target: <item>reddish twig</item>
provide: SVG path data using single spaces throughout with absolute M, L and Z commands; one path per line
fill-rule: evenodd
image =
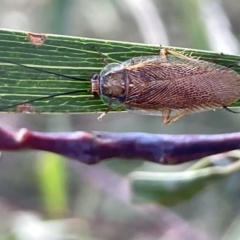
M 42 150 L 57 153 L 80 161 L 87 164 L 94 164 L 106 159 L 110 159 L 115 157 L 129 159 L 141 159 L 162 164 L 178 164 L 198 159 L 207 156 L 220 153 L 238 149 L 240 148 L 240 133 L 223 134 L 215 135 L 164 135 L 141 133 L 118 133 L 96 132 L 86 133 L 88 132 L 73 132 L 51 133 L 45 133 L 30 131 L 26 129 L 22 129 L 17 132 L 15 132 L 0 128 L 0 150 L 9 150 L 32 149 Z

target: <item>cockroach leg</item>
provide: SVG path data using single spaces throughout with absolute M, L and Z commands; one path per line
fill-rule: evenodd
M 232 68 L 235 64 L 229 64 L 231 65 L 227 66 L 228 68 Z
M 167 53 L 169 54 L 173 54 L 172 55 L 183 59 L 192 60 L 196 60 L 192 57 L 190 57 L 176 51 L 169 49 L 167 49 Z
M 171 114 L 171 110 L 163 110 L 162 115 L 163 122 L 164 124 L 168 124 L 172 123 L 176 121 L 180 118 L 184 116 L 188 111 L 189 110 L 183 110 L 176 115 L 171 117 L 170 114 Z
M 208 60 L 209 62 L 213 62 L 219 58 L 220 57 L 224 55 L 222 52 L 218 54 L 215 54 L 217 55 Z
M 111 106 L 112 102 L 110 98 L 110 100 L 108 106 L 105 112 L 100 115 L 97 119 L 100 121 L 101 121 L 104 116 L 111 110 Z
M 229 112 L 237 114 L 240 114 L 240 112 L 237 112 L 230 109 L 226 106 L 223 106 L 223 109 L 227 110 Z
M 107 60 L 107 56 L 105 55 L 101 52 L 94 46 L 91 47 L 100 55 L 105 66 L 109 64 Z
M 103 117 L 107 114 L 107 111 L 106 111 L 100 115 L 97 119 L 100 121 L 101 121 Z
M 160 53 L 158 54 L 162 57 L 160 58 L 166 58 L 167 57 L 168 49 L 166 48 L 160 48 Z
M 104 116 L 110 111 L 110 108 L 108 107 L 105 112 L 100 115 L 97 119 L 100 121 L 101 121 Z
M 233 68 L 231 67 L 235 66 L 239 67 L 240 66 L 239 62 L 235 62 L 237 63 L 233 63 L 227 66 L 227 68 Z
M 168 54 L 170 54 L 176 57 L 189 60 L 197 60 L 193 58 L 193 57 L 185 55 L 182 53 L 180 53 L 176 51 L 172 50 L 168 48 L 161 48 L 160 50 L 160 54 L 161 58 L 162 58 L 166 59 Z
M 162 120 L 164 124 L 168 124 L 171 122 L 169 122 L 171 111 L 172 110 L 167 109 L 169 110 L 163 110 L 162 113 Z

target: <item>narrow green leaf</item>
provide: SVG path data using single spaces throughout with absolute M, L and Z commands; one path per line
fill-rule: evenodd
M 200 166 L 181 172 L 133 172 L 130 176 L 130 182 L 132 193 L 132 200 L 137 203 L 148 202 L 157 202 L 163 204 L 161 205 L 170 206 L 175 205 L 187 200 L 194 196 L 206 187 L 215 182 L 230 176 L 234 173 L 239 172 L 240 168 L 240 161 L 238 157 L 235 162 L 231 163 L 226 166 L 214 166 L 206 167 L 205 160 L 208 160 L 209 162 L 214 162 L 214 158 L 210 161 L 210 157 L 202 159 L 204 164 L 202 169 Z M 230 152 L 229 155 L 239 156 L 239 152 L 235 153 Z
M 67 182 L 65 161 L 62 158 L 55 154 L 45 153 L 41 157 L 38 162 L 36 171 L 38 176 L 39 184 L 39 188 L 42 194 L 42 198 L 45 208 L 45 209 L 50 217 L 62 217 L 67 211 Z
M 0 32 L 0 60 L 4 59 L 23 64 L 70 76 L 78 77 L 85 80 L 78 81 L 67 79 L 29 69 L 10 64 L 4 63 L 0 61 L 0 108 L 8 106 L 28 100 L 69 91 L 78 90 L 90 90 L 90 80 L 93 74 L 99 73 L 104 66 L 103 58 L 99 52 L 103 53 L 108 62 L 122 62 L 133 57 L 151 55 L 158 55 L 160 46 L 103 40 L 72 37 L 47 34 L 45 42 L 41 44 L 36 44 L 36 38 L 32 37 L 32 41 L 29 41 L 29 33 L 25 32 L 11 31 L 2 29 Z M 104 111 L 106 107 L 100 99 L 96 99 L 89 93 L 80 93 L 73 95 L 66 95 L 57 97 L 50 99 L 38 101 L 32 104 L 35 110 L 41 112 L 67 112 L 71 113 Z M 210 60 L 222 65 L 228 66 L 236 63 L 240 61 L 240 57 L 232 55 L 222 55 L 206 51 L 170 47 L 179 51 L 184 51 L 205 60 Z M 237 65 L 232 68 L 240 72 L 240 68 Z M 240 106 L 239 101 L 232 106 Z M 11 111 L 16 111 L 16 107 L 8 110 Z

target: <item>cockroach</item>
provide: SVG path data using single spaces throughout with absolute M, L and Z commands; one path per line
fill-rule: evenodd
M 106 65 L 99 74 L 95 74 L 91 80 L 91 92 L 96 97 L 101 97 L 102 101 L 108 105 L 106 112 L 97 119 L 101 119 L 112 108 L 124 106 L 126 110 L 148 114 L 161 115 L 164 124 L 169 124 L 190 113 L 218 108 L 223 108 L 233 113 L 238 113 L 226 107 L 236 101 L 240 98 L 240 75 L 235 71 L 230 68 L 202 60 L 193 58 L 166 48 L 162 48 L 159 55 L 151 56 L 136 57 L 121 63 L 111 63 Z M 3 110 L 24 104 L 28 104 L 36 101 L 58 96 L 82 92 L 87 90 L 77 90 L 69 92 L 56 94 L 27 101 L 0 109 Z M 3 61 L 39 71 L 77 80 L 82 80 L 77 78 L 55 73 L 45 70 L 27 66 L 18 63 L 14 63 L 5 60 Z
M 115 63 L 109 64 L 97 75 L 92 78 L 92 92 L 96 95 L 100 95 L 103 101 L 108 104 L 108 110 L 98 118 L 102 118 L 108 111 L 112 107 L 123 104 L 127 110 L 131 110 L 148 114 L 162 115 L 163 124 L 169 124 L 177 120 L 186 114 L 199 111 L 208 110 L 222 107 L 227 110 L 233 113 L 237 113 L 226 107 L 240 98 L 240 75 L 232 69 L 206 61 L 195 59 L 169 49 L 163 48 L 158 56 L 137 57 L 126 61 L 120 64 Z

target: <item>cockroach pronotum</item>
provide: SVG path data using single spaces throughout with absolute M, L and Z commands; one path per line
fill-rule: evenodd
M 169 124 L 190 113 L 218 108 L 223 108 L 231 112 L 237 113 L 226 107 L 236 101 L 240 98 L 240 75 L 235 71 L 230 68 L 209 62 L 187 56 L 169 49 L 162 48 L 159 55 L 151 56 L 136 57 L 121 63 L 111 63 L 106 65 L 99 74 L 95 74 L 91 80 L 91 91 L 94 96 L 100 96 L 103 102 L 108 105 L 106 112 L 101 115 L 98 119 L 100 119 L 112 108 L 123 106 L 128 110 L 148 114 L 161 115 L 164 124 Z M 85 90 L 77 90 L 69 92 L 51 95 L 23 102 L 0 109 L 3 110 L 24 104 L 28 104 L 40 100 L 67 94 L 82 92 Z M 9 63 L 52 74 L 78 80 L 78 78 L 71 77 L 37 68 L 25 66 L 21 64 L 3 60 L 3 62 Z

